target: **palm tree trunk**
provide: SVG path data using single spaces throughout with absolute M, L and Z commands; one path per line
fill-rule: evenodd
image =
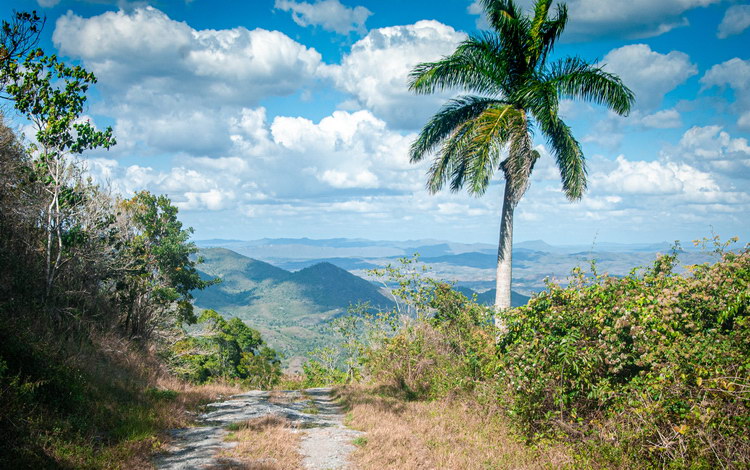
M 495 318 L 495 324 L 501 331 L 505 328 L 499 313 L 511 307 L 512 254 L 513 222 L 513 216 L 516 203 L 513 197 L 512 182 L 508 180 L 506 175 L 504 195 L 502 210 L 502 216 L 499 239 L 496 279 Z

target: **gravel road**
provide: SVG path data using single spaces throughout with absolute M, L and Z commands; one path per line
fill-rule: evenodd
M 229 400 L 208 405 L 209 411 L 199 416 L 197 427 L 171 431 L 172 443 L 167 452 L 158 456 L 154 462 L 157 470 L 176 470 L 203 469 L 220 464 L 215 455 L 221 450 L 235 445 L 224 440 L 228 432 L 225 428 L 228 424 L 271 415 L 287 418 L 302 435 L 300 450 L 305 470 L 339 470 L 348 468 L 347 456 L 354 448 L 352 440 L 362 433 L 346 428 L 343 424 L 343 412 L 333 399 L 330 388 L 316 388 L 302 391 L 274 392 L 275 399 L 271 401 L 271 393 L 266 391 L 253 391 L 234 396 Z M 233 463 L 222 459 L 224 465 Z M 315 413 L 304 413 L 313 409 Z M 236 463 L 241 469 L 241 463 Z

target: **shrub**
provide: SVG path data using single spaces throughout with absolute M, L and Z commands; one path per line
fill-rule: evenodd
M 661 257 L 641 277 L 634 272 L 623 278 L 600 276 L 585 278 L 579 271 L 568 288 L 552 283 L 526 306 L 509 311 L 505 316 L 508 330 L 499 343 L 498 386 L 511 414 L 527 433 L 591 438 L 602 443 L 613 442 L 630 454 L 660 466 L 707 468 L 750 465 L 750 341 L 748 314 L 750 275 L 750 253 L 747 248 L 737 253 L 722 253 L 720 262 L 690 267 L 691 276 L 674 275 L 675 254 Z

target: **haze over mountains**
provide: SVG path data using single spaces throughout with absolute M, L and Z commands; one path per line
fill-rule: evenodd
M 432 276 L 455 282 L 459 286 L 467 287 L 482 293 L 494 288 L 497 245 L 477 243 L 473 244 L 456 243 L 437 240 L 380 241 L 341 238 L 320 240 L 279 238 L 249 241 L 231 240 L 207 240 L 195 242 L 201 247 L 223 247 L 249 257 L 267 262 L 284 269 L 294 271 L 325 261 L 366 279 L 367 270 L 396 262 L 397 258 L 419 253 L 421 260 L 432 268 Z M 671 245 L 665 242 L 652 244 L 620 244 L 601 242 L 589 245 L 552 246 L 540 240 L 515 243 L 513 254 L 513 274 L 514 290 L 526 296 L 543 289 L 545 277 L 564 280 L 575 266 L 587 269 L 595 259 L 599 271 L 615 275 L 625 275 L 635 267 L 649 265 L 658 253 L 670 253 Z M 693 264 L 714 260 L 712 256 L 701 252 L 686 244 L 680 257 L 681 264 Z
M 388 293 L 372 282 L 367 270 L 397 263 L 399 258 L 419 253 L 421 261 L 431 267 L 430 276 L 456 283 L 456 288 L 468 296 L 477 295 L 477 302 L 493 304 L 496 255 L 496 247 L 488 244 L 463 244 L 435 240 L 375 241 L 360 239 L 338 239 L 316 240 L 304 239 L 267 239 L 251 241 L 227 240 L 206 240 L 197 242 L 204 260 L 199 269 L 205 278 L 221 277 L 223 282 L 195 294 L 197 308 L 213 308 L 228 317 L 237 316 L 262 332 L 268 343 L 287 357 L 286 363 L 293 368 L 301 362 L 306 352 L 328 343 L 330 335 L 324 328 L 326 324 L 353 304 L 368 302 L 375 307 L 386 309 L 393 305 Z M 670 252 L 668 243 L 627 245 L 602 243 L 594 246 L 552 246 L 538 240 L 518 243 L 514 247 L 514 289 L 512 301 L 515 306 L 525 304 L 529 295 L 543 289 L 546 276 L 563 280 L 576 265 L 586 269 L 594 258 L 600 271 L 622 276 L 635 267 L 650 264 L 658 252 Z M 711 256 L 695 250 L 682 252 L 681 260 L 684 265 L 714 260 Z

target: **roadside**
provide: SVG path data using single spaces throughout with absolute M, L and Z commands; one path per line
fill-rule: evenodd
M 527 446 L 511 432 L 500 413 L 490 412 L 474 403 L 456 398 L 448 398 L 439 400 L 411 401 L 398 396 L 387 388 L 351 385 L 339 389 L 338 393 L 347 410 L 347 424 L 366 433 L 355 441 L 357 449 L 351 456 L 352 465 L 359 470 L 378 470 L 389 469 L 412 470 L 455 469 L 467 470 L 502 469 L 515 470 L 580 468 L 567 454 L 563 446 Z

